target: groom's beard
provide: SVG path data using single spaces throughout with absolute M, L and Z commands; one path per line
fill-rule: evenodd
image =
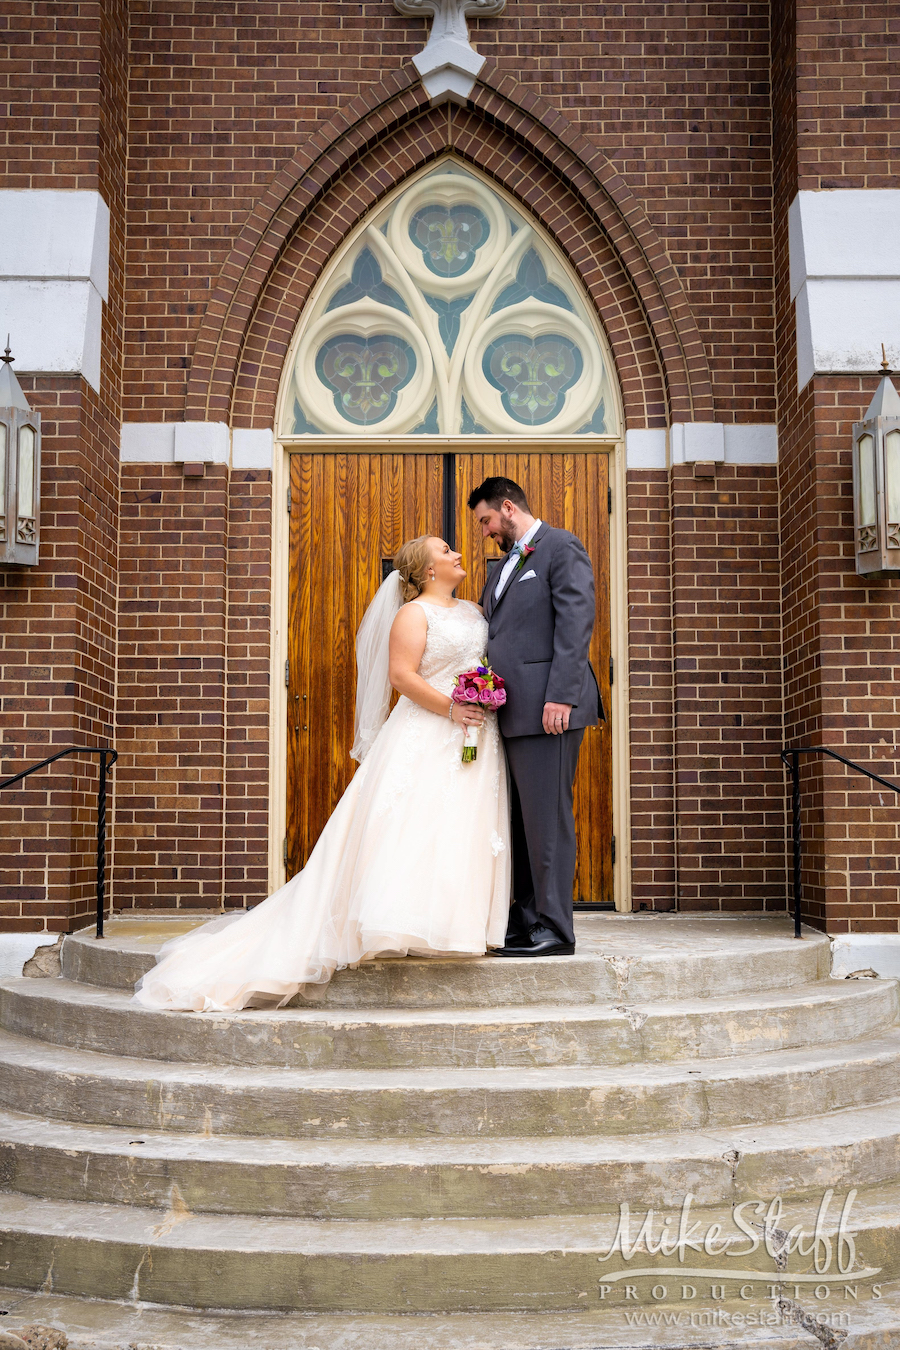
M 496 542 L 503 553 L 509 553 L 516 542 L 516 537 L 512 525 L 505 522 L 504 521 L 496 537 L 495 535 Z

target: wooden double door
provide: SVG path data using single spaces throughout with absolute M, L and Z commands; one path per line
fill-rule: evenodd
M 500 554 L 491 540 L 484 542 L 465 503 L 472 489 L 491 474 L 509 476 L 524 488 L 534 513 L 549 524 L 570 529 L 583 541 L 591 557 L 596 577 L 597 617 L 591 653 L 608 716 L 611 704 L 608 459 L 605 453 L 295 453 L 291 454 L 287 800 L 286 857 L 288 877 L 302 867 L 356 767 L 348 754 L 352 743 L 356 678 L 354 644 L 357 627 L 401 542 L 426 533 L 443 537 L 462 553 L 468 576 L 458 595 L 478 602 L 491 560 Z M 606 723 L 587 731 L 580 756 L 575 792 L 578 856 L 574 900 L 584 902 L 613 901 L 612 770 L 611 727 Z

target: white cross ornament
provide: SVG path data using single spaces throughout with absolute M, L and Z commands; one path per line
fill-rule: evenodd
M 434 16 L 427 45 L 412 59 L 433 104 L 448 99 L 464 103 L 468 98 L 486 58 L 473 49 L 470 43 L 466 15 L 494 16 L 504 11 L 506 0 L 394 0 L 395 8 L 405 16 Z

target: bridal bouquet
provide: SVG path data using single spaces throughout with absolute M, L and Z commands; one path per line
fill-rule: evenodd
M 455 686 L 451 694 L 452 701 L 461 704 L 476 704 L 488 710 L 495 710 L 505 704 L 507 697 L 503 678 L 495 674 L 489 666 L 479 666 L 474 670 L 458 675 L 455 680 Z M 462 762 L 473 762 L 477 756 L 478 728 L 470 725 L 466 730 L 462 754 Z

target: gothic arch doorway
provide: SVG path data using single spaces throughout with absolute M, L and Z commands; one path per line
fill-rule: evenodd
M 276 810 L 285 823 L 281 880 L 301 868 L 355 767 L 350 758 L 355 684 L 353 635 L 401 540 L 426 532 L 443 536 L 462 551 L 469 576 L 460 594 L 477 601 L 496 550 L 474 536 L 465 506 L 469 490 L 490 473 L 504 473 L 522 483 L 537 515 L 580 535 L 592 557 L 597 578 L 597 621 L 592 652 L 610 722 L 587 734 L 576 786 L 579 859 L 575 901 L 627 908 L 627 886 L 616 884 L 615 845 L 622 837 L 622 776 L 612 766 L 624 764 L 624 709 L 612 682 L 624 615 L 623 532 L 609 511 L 624 499 L 620 401 L 606 339 L 572 269 L 532 218 L 461 162 L 449 157 L 403 186 L 352 233 L 321 278 L 297 326 L 284 370 L 278 412 L 281 483 L 290 511 L 276 555 L 281 574 L 274 668 L 284 670 L 283 706 L 273 709 L 276 775 L 285 786 Z

